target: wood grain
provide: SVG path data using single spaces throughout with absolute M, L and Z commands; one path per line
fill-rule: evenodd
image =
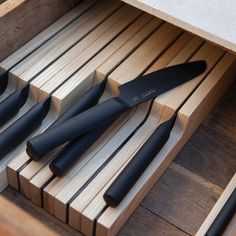
M 81 236 L 83 235 L 69 227 L 68 225 L 64 224 L 46 212 L 41 208 L 37 207 L 31 202 L 24 197 L 15 190 L 10 187 L 9 187 L 0 194 L 3 196 L 11 202 L 19 206 L 25 211 L 29 213 L 32 216 L 37 219 L 44 224 L 45 224 L 60 235 L 67 236 L 69 235 L 74 236 Z
M 18 236 L 38 236 L 43 235 L 54 236 L 59 235 L 54 232 L 32 217 L 27 213 L 1 196 L 0 197 L 0 233 L 1 235 Z
M 168 236 L 185 236 L 189 235 L 179 229 L 175 226 L 166 221 L 145 208 L 141 206 L 139 206 L 135 211 L 133 214 L 125 224 L 117 235 L 120 236 L 127 236 L 132 235 L 141 236 L 145 235 L 152 236 L 159 236 L 163 235 Z
M 189 234 L 193 235 L 201 225 L 203 219 L 204 219 L 219 197 L 221 192 L 217 187 L 210 183 L 204 182 L 206 181 L 195 176 L 190 172 L 179 166 L 175 164 L 171 164 L 171 165 L 157 183 L 155 187 L 150 192 L 144 200 L 141 205 L 149 209 L 151 208 L 153 212 L 179 228 L 183 230 Z M 153 207 L 154 205 L 158 207 L 155 210 Z
M 1 61 L 21 46 L 40 32 L 57 19 L 68 11 L 75 6 L 78 1 L 74 0 L 65 1 L 63 0 L 38 1 L 36 0 L 30 1 L 32 0 L 9 0 L 0 5 L 0 26 L 1 30 L 0 39 L 0 51 L 1 49 L 0 61 Z
M 205 179 L 221 187 L 221 188 L 225 188 L 227 184 L 230 180 L 236 170 L 236 145 L 232 142 L 218 133 L 208 127 L 202 125 L 201 129 L 197 130 L 193 136 L 190 142 L 187 143 L 180 154 L 176 158 L 176 162 L 178 163 L 192 172 L 201 176 Z

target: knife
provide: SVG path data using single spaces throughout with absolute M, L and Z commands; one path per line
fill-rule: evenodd
M 206 234 L 206 236 L 213 236 L 222 235 L 225 229 L 234 215 L 236 211 L 236 189 L 234 189 L 234 190 L 219 213 L 208 230 Z
M 37 159 L 44 155 L 51 150 L 79 136 L 103 125 L 119 117 L 123 113 L 139 104 L 154 98 L 194 78 L 206 70 L 206 61 L 196 61 L 177 65 L 162 69 L 158 71 L 145 75 L 138 79 L 133 80 L 120 86 L 119 87 L 120 95 L 109 99 L 81 113 L 66 121 L 62 124 L 47 131 L 31 139 L 27 143 L 27 154 L 33 159 Z
M 8 71 L 6 71 L 0 75 L 0 95 L 6 90 L 8 83 Z
M 119 204 L 124 198 L 133 186 L 143 173 L 154 158 L 157 154 L 162 148 L 165 144 L 169 138 L 170 134 L 175 122 L 178 112 L 175 112 L 170 119 L 162 123 L 153 133 L 139 150 L 127 165 L 124 169 L 113 182 L 111 185 L 106 191 L 103 196 L 104 199 L 108 206 L 115 207 L 119 205 Z

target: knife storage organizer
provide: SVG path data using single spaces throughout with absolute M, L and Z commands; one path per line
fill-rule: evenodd
M 86 235 L 115 235 L 165 170 L 223 94 L 236 76 L 235 65 L 235 56 L 212 44 L 179 28 L 123 3 L 121 1 L 89 0 L 81 3 L 6 58 L 0 64 L 1 73 L 9 70 L 9 80 L 7 89 L 4 94 L 0 96 L 1 101 L 16 89 L 21 87 L 30 81 L 30 91 L 26 103 L 15 117 L 10 120 L 1 130 L 13 123 L 39 101 L 52 93 L 52 101 L 50 110 L 40 127 L 32 133 L 31 137 L 42 132 L 64 111 L 76 101 L 88 88 L 108 77 L 108 84 L 101 101 L 111 95 L 117 95 L 117 86 L 138 77 L 143 74 L 152 72 L 168 66 L 195 60 L 206 60 L 208 65 L 206 72 L 197 78 L 162 95 L 154 100 L 150 114 L 146 119 L 151 102 L 143 103 L 120 117 L 75 164 L 64 177 L 55 177 L 49 169 L 49 164 L 62 147 L 48 154 L 40 162 L 30 161 L 25 151 L 26 143 L 24 142 L 4 157 L 0 162 L 1 191 L 8 185 L 18 190 L 27 198 L 59 219 Z M 119 206 L 115 208 L 107 207 L 102 195 L 129 162 L 137 151 L 160 124 L 169 119 L 183 102 L 169 139 L 138 181 Z M 111 156 L 125 140 L 139 125 L 140 127 L 137 131 L 119 150 L 115 155 Z

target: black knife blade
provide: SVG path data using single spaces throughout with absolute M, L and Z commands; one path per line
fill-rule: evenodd
M 136 80 L 133 80 L 123 85 L 119 86 L 120 94 L 118 97 L 114 97 L 89 109 L 82 113 L 66 121 L 62 124 L 47 131 L 31 139 L 27 143 L 27 148 L 26 150 L 29 156 L 33 159 L 37 159 L 53 149 L 79 136 L 105 124 L 119 117 L 123 113 L 129 109 L 139 104 L 154 98 L 194 78 L 204 72 L 207 66 L 205 61 L 195 61 L 169 67 L 144 76 Z

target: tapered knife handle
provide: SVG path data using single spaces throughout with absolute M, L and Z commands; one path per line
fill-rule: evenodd
M 4 73 L 0 75 L 0 95 L 6 90 L 8 83 L 8 79 L 9 73 L 10 72 L 6 71 Z
M 97 104 L 104 90 L 104 82 L 100 82 L 102 83 L 96 85 L 92 87 L 75 103 L 66 111 L 48 128 L 52 128 L 61 124 L 65 121 L 82 112 L 88 109 Z
M 59 126 L 52 128 L 41 134 L 31 139 L 27 143 L 27 148 L 26 150 L 29 156 L 33 159 L 38 159 L 45 154 L 51 150 L 88 132 L 94 129 L 104 125 L 110 121 L 114 120 L 120 115 L 124 112 L 129 109 L 129 107 L 116 98 L 112 98 L 89 109 L 81 113 L 66 121 Z
M 48 98 L 38 103 L 33 107 L 25 114 L 21 117 L 15 122 L 6 129 L 0 134 L 0 159 L 2 158 L 14 148 L 17 146 L 26 138 L 41 124 L 43 120 L 46 116 L 49 110 L 51 101 L 51 97 L 48 97 Z
M 206 234 L 206 236 L 218 236 L 222 235 L 225 229 L 234 215 L 236 211 L 236 189 L 234 189 L 234 190 L 228 199 L 218 215 L 210 227 Z
M 25 103 L 27 99 L 29 90 L 29 85 L 27 85 L 14 92 L 5 99 L 0 103 L 0 127 L 8 121 L 18 113 L 20 109 Z
M 123 199 L 145 170 L 167 141 L 168 140 L 175 121 L 176 116 L 174 115 L 173 117 L 159 126 L 145 143 L 139 150 L 128 164 L 111 185 L 105 193 L 103 197 L 105 201 L 108 205 L 112 207 L 116 207 Z
M 80 159 L 83 154 L 90 148 L 105 131 L 110 127 L 111 123 L 109 123 L 104 126 L 98 128 L 81 136 L 73 141 L 67 145 L 63 151 L 50 163 L 49 167 L 52 172 L 57 176 L 63 176 L 73 165 L 76 161 Z

